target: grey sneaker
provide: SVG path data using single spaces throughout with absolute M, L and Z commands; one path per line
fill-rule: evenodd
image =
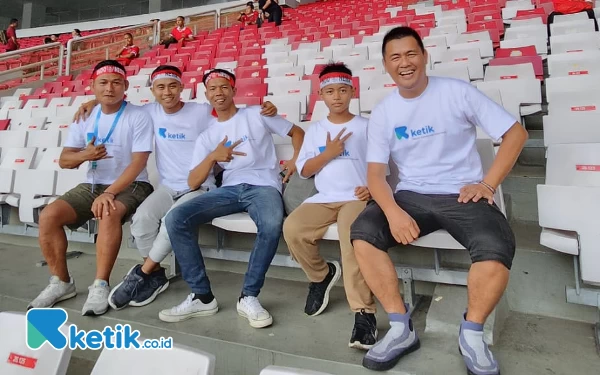
M 194 317 L 215 315 L 218 311 L 218 304 L 216 298 L 207 304 L 202 303 L 202 301 L 198 299 L 194 300 L 194 293 L 191 293 L 183 302 L 173 308 L 160 311 L 159 315 L 159 319 L 166 322 L 180 322 Z
M 58 302 L 72 298 L 76 296 L 76 288 L 72 276 L 69 283 L 61 281 L 57 276 L 51 276 L 49 284 L 27 307 L 27 310 L 34 308 L 48 308 L 52 307 Z
M 88 297 L 82 309 L 82 315 L 87 316 L 95 316 L 105 314 L 109 307 L 108 300 L 108 296 L 110 292 L 110 288 L 107 281 L 101 280 L 95 280 L 93 284 L 88 287 L 89 291 Z

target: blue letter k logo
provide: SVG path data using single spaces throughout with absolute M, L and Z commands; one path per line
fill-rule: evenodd
M 406 126 L 402 126 L 400 127 L 396 127 L 395 130 L 396 137 L 400 140 L 401 140 L 404 138 L 408 139 L 409 137 L 409 135 L 407 131 L 407 127 Z

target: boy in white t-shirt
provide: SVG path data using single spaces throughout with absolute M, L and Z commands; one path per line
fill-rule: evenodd
M 483 324 L 500 299 L 507 285 L 515 249 L 514 235 L 506 218 L 493 202 L 495 191 L 514 165 L 527 139 L 527 132 L 509 113 L 468 83 L 459 80 L 426 75 L 427 53 L 417 32 L 409 27 L 397 27 L 384 36 L 382 51 L 385 68 L 398 86 L 372 112 L 368 127 L 368 186 L 373 199 L 352 225 L 351 237 L 361 272 L 389 316 L 391 328 L 383 339 L 370 349 L 362 363 L 369 369 L 384 371 L 394 367 L 401 357 L 419 348 L 420 343 L 398 289 L 397 273 L 387 252 L 390 247 L 409 244 L 416 239 L 440 229 L 445 229 L 469 251 L 473 263 L 468 276 L 468 309 L 463 318 L 459 334 L 459 347 L 469 374 L 482 375 L 499 375 L 499 367 L 483 338 Z M 476 125 L 480 127 L 495 139 L 503 139 L 493 164 L 485 176 L 476 146 Z M 400 181 L 393 191 L 385 179 L 390 156 L 398 168 Z
M 212 293 L 198 242 L 198 227 L 202 224 L 209 223 L 215 218 L 241 212 L 248 212 L 258 229 L 256 238 L 250 258 L 242 292 L 237 304 L 238 314 L 247 319 L 252 327 L 260 328 L 272 325 L 272 316 L 260 304 L 257 297 L 264 283 L 266 273 L 277 250 L 283 222 L 282 182 L 272 134 L 291 137 L 295 155 L 286 165 L 287 172 L 284 183 L 295 170 L 295 163 L 302 144 L 304 133 L 302 129 L 278 116 L 270 118 L 261 116 L 259 107 L 237 109 L 233 101 L 235 93 L 235 76 L 228 71 L 215 69 L 204 75 L 207 97 L 218 115 L 210 127 L 198 137 L 190 166 L 189 185 L 192 190 L 203 184 L 216 164 L 224 169 L 222 186 L 208 192 L 172 209 L 166 216 L 165 221 L 172 247 L 181 269 L 182 276 L 193 292 L 178 306 L 160 312 L 159 317 L 163 321 L 176 322 L 195 317 L 215 314 L 218 310 L 218 304 Z
M 165 271 L 159 264 L 171 253 L 171 246 L 163 218 L 171 208 L 181 204 L 215 187 L 215 179 L 212 173 L 198 189 L 192 190 L 188 185 L 189 165 L 183 161 L 193 154 L 196 138 L 213 123 L 212 107 L 208 103 L 182 102 L 180 96 L 183 89 L 182 80 L 182 73 L 176 66 L 164 65 L 156 68 L 151 75 L 151 89 L 157 102 L 140 106 L 154 121 L 155 159 L 160 183 L 156 190 L 143 202 L 132 218 L 131 233 L 135 239 L 137 247 L 144 260 L 143 264 L 134 265 L 109 295 L 109 303 L 112 308 L 118 310 L 130 306 L 144 306 L 155 300 L 156 296 L 168 288 L 169 284 Z M 263 115 L 276 116 L 277 108 L 271 103 L 265 101 Z M 85 103 L 81 112 L 85 113 L 87 109 L 91 109 L 95 103 Z
M 109 277 L 119 250 L 122 238 L 122 224 L 153 191 L 148 179 L 146 164 L 152 149 L 152 119 L 138 107 L 126 103 L 123 98 L 128 86 L 124 67 L 113 59 L 99 63 L 94 69 L 92 87 L 98 103 L 87 120 L 71 125 L 59 162 L 61 168 L 74 169 L 87 162 L 89 167 L 86 183 L 80 184 L 43 209 L 39 221 L 39 243 L 52 275 L 49 284 L 28 307 L 52 307 L 55 303 L 76 296 L 76 290 L 73 278 L 69 274 L 66 261 L 67 239 L 63 227 L 67 226 L 74 230 L 95 217 L 98 221 L 98 232 L 96 244 L 97 258 L 95 281 L 89 288 L 89 296 L 82 309 L 82 315 L 101 315 L 108 310 Z
M 315 176 L 315 183 L 318 193 L 310 197 L 291 213 L 285 221 L 283 231 L 285 240 L 294 259 L 299 262 L 311 283 L 304 311 L 308 316 L 316 316 L 324 311 L 329 301 L 329 292 L 342 274 L 338 261 L 327 262 L 319 253 L 318 244 L 330 225 L 337 222 L 346 294 L 351 309 L 355 314 L 355 322 L 349 345 L 354 348 L 369 349 L 377 340 L 376 308 L 372 293 L 361 275 L 350 239 L 350 226 L 365 207 L 370 195 L 367 186 L 366 156 L 367 150 L 367 119 L 350 113 L 349 106 L 355 90 L 352 84 L 352 73 L 344 64 L 328 64 L 320 74 L 320 95 L 330 111 L 328 117 L 313 124 L 308 129 L 296 164 L 300 177 L 305 179 Z

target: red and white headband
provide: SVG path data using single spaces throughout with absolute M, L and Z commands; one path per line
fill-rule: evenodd
M 116 66 L 111 65 L 107 65 L 98 69 L 93 73 L 92 78 L 92 79 L 96 79 L 100 76 L 106 74 L 116 74 L 121 76 L 126 79 L 126 72 L 122 69 Z
M 152 84 L 156 81 L 160 79 L 165 79 L 165 78 L 177 80 L 180 84 L 182 82 L 182 78 L 180 74 L 177 72 L 173 70 L 163 70 L 152 74 L 151 78 L 151 82 Z
M 353 85 L 352 76 L 348 74 L 344 73 L 337 72 L 333 72 L 324 75 L 320 79 L 320 89 L 322 89 L 326 86 L 333 84 L 345 84 L 351 86 Z
M 227 79 L 230 83 L 232 87 L 235 87 L 235 81 L 233 77 L 223 72 L 217 71 L 212 71 L 207 77 L 205 81 L 206 83 L 210 80 L 212 79 L 223 78 Z

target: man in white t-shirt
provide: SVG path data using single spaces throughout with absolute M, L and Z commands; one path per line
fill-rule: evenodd
M 419 348 L 420 343 L 398 289 L 397 273 L 387 252 L 390 247 L 409 244 L 416 239 L 440 229 L 445 229 L 469 251 L 472 261 L 468 279 L 468 307 L 460 328 L 459 346 L 469 374 L 482 375 L 499 375 L 499 367 L 483 338 L 483 324 L 500 299 L 507 285 L 515 249 L 515 239 L 507 219 L 493 202 L 495 190 L 508 174 L 518 157 L 527 138 L 527 131 L 506 111 L 468 83 L 450 78 L 426 76 L 427 53 L 419 36 L 412 28 L 400 27 L 392 30 L 385 36 L 382 49 L 385 68 L 398 86 L 372 112 L 368 127 L 368 186 L 373 199 L 353 224 L 351 237 L 360 269 L 366 281 L 389 315 L 391 328 L 383 339 L 370 349 L 362 363 L 366 368 L 383 371 L 392 368 L 402 356 Z M 494 139 L 503 139 L 493 165 L 484 176 L 476 144 L 476 126 L 480 127 Z M 400 181 L 393 191 L 387 183 L 386 172 L 390 156 L 398 168 Z
M 89 167 L 86 183 L 80 184 L 43 209 L 39 221 L 39 240 L 43 255 L 48 264 L 51 275 L 50 283 L 28 307 L 51 307 L 57 302 L 74 297 L 76 293 L 75 283 L 68 270 L 66 261 L 67 239 L 63 227 L 67 226 L 74 230 L 93 218 L 98 219 L 98 232 L 96 244 L 97 260 L 95 280 L 89 288 L 89 296 L 82 309 L 82 315 L 101 315 L 108 310 L 109 278 L 121 244 L 122 234 L 122 224 L 153 191 L 148 179 L 146 164 L 152 149 L 152 119 L 138 107 L 126 104 L 123 97 L 128 86 L 124 66 L 113 60 L 107 60 L 98 64 L 93 70 L 93 90 L 99 104 L 95 107 L 86 121 L 72 124 L 59 161 L 60 168 L 75 169 L 87 162 Z
M 302 129 L 278 116 L 270 118 L 261 116 L 259 107 L 237 109 L 233 101 L 236 92 L 234 75 L 226 70 L 214 69 L 203 76 L 207 97 L 218 115 L 210 127 L 198 137 L 190 166 L 189 185 L 193 190 L 204 183 L 217 163 L 223 170 L 223 185 L 172 209 L 166 216 L 165 221 L 172 247 L 181 269 L 183 278 L 191 288 L 192 293 L 179 305 L 159 312 L 159 319 L 168 322 L 177 322 L 198 316 L 212 315 L 218 311 L 218 304 L 212 293 L 198 242 L 198 227 L 202 224 L 209 223 L 215 218 L 241 212 L 248 212 L 258 229 L 256 238 L 250 258 L 242 292 L 237 304 L 238 314 L 247 319 L 252 327 L 260 328 L 272 325 L 272 316 L 260 304 L 257 297 L 264 283 L 265 275 L 278 247 L 283 221 L 282 182 L 272 134 L 291 137 L 295 155 L 286 164 L 287 173 L 283 180 L 284 183 L 295 170 L 295 163 L 302 144 L 304 133 Z
M 183 89 L 182 80 L 182 73 L 176 66 L 164 65 L 156 68 L 151 75 L 151 89 L 156 101 L 140 107 L 153 119 L 155 147 L 155 159 L 160 183 L 156 190 L 147 198 L 137 210 L 132 220 L 131 233 L 135 239 L 137 247 L 144 260 L 143 264 L 138 264 L 131 268 L 120 283 L 109 293 L 109 303 L 112 308 L 118 310 L 130 306 L 144 306 L 149 304 L 162 292 L 168 288 L 169 284 L 165 270 L 159 265 L 171 253 L 171 246 L 163 218 L 171 208 L 181 204 L 215 187 L 215 179 L 212 173 L 198 189 L 192 191 L 188 185 L 189 165 L 183 161 L 193 154 L 196 138 L 213 123 L 212 107 L 208 103 L 182 102 L 180 96 Z M 278 109 L 271 103 L 265 101 L 263 115 L 275 116 Z M 96 103 L 90 102 L 83 105 L 80 112 L 84 116 Z
M 296 165 L 300 178 L 306 179 L 314 176 L 317 193 L 307 199 L 286 218 L 283 230 L 285 240 L 292 256 L 301 266 L 310 281 L 304 312 L 311 317 L 322 313 L 328 305 L 330 291 L 340 277 L 342 270 L 338 261 L 327 262 L 319 253 L 318 243 L 331 224 L 337 223 L 343 269 L 344 283 L 348 302 L 355 315 L 355 322 L 349 345 L 354 348 L 369 349 L 375 344 L 377 337 L 376 308 L 373 296 L 360 272 L 350 240 L 350 226 L 361 212 L 370 198 L 367 186 L 366 162 L 367 146 L 367 119 L 350 113 L 349 108 L 355 90 L 352 83 L 352 73 L 344 64 L 328 64 L 320 74 L 320 95 L 330 111 L 328 117 L 313 124 L 307 130 Z

